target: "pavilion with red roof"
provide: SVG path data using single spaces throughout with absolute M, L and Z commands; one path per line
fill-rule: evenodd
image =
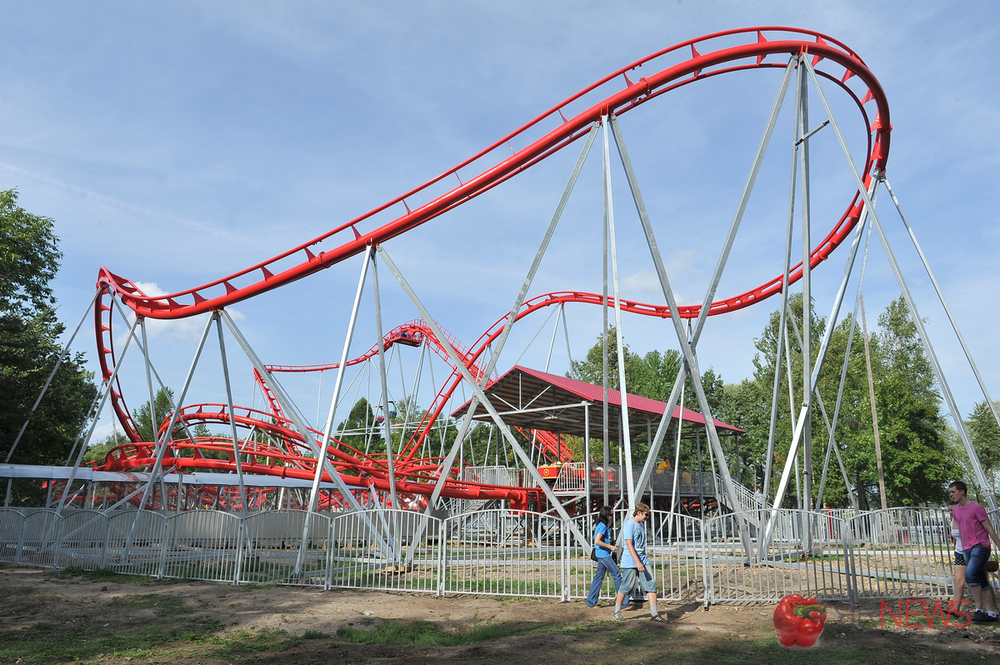
M 515 365 L 505 374 L 488 384 L 485 393 L 493 406 L 509 426 L 546 431 L 582 437 L 599 435 L 603 430 L 603 387 L 569 378 Z M 655 429 L 668 405 L 664 402 L 627 393 L 630 433 L 634 437 Z M 617 438 L 621 423 L 622 392 L 608 389 L 608 424 L 609 438 Z M 704 431 L 705 419 L 703 414 L 675 405 L 672 417 L 675 422 L 691 423 L 691 431 Z M 738 428 L 716 419 L 713 423 L 720 435 L 744 433 Z M 491 418 L 484 405 L 478 403 L 473 420 L 488 422 Z M 465 416 L 471 400 L 452 413 L 452 417 Z

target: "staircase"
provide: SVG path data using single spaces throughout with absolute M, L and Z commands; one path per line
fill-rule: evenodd
M 732 481 L 736 491 L 736 498 L 737 506 L 730 506 L 730 500 L 725 491 L 723 481 L 721 475 L 716 472 L 715 477 L 716 486 L 719 488 L 719 496 L 717 497 L 720 503 L 734 512 L 738 512 L 755 513 L 763 508 L 770 508 L 769 502 L 763 505 L 754 498 L 754 492 L 744 485 L 734 480 Z

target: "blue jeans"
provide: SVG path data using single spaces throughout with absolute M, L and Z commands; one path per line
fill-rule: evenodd
M 597 568 L 586 600 L 586 605 L 592 607 L 598 604 L 604 580 L 606 574 L 610 573 L 615 585 L 616 592 L 620 591 L 622 586 L 622 578 L 618 567 L 611 556 L 599 558 L 596 564 Z
M 966 585 L 973 586 L 988 587 L 990 586 L 985 569 L 985 565 L 991 554 L 991 548 L 987 546 L 977 545 L 965 550 L 964 555 L 967 563 L 966 574 Z

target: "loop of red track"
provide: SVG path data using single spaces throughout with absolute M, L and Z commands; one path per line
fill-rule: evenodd
M 103 379 L 110 379 L 115 362 L 109 296 L 112 292 L 139 316 L 173 320 L 217 310 L 305 277 L 361 253 L 368 245 L 381 243 L 402 234 L 487 191 L 584 136 L 601 117 L 610 113 L 619 115 L 679 87 L 709 77 L 742 70 L 787 67 L 787 62 L 766 61 L 769 56 L 809 54 L 817 74 L 839 86 L 854 100 L 867 126 L 870 120 L 864 105 L 873 100 L 878 108 L 870 128 L 864 170 L 866 187 L 874 170 L 884 171 L 889 149 L 890 126 L 888 104 L 880 84 L 862 60 L 842 43 L 817 32 L 783 27 L 763 27 L 722 32 L 683 42 L 636 62 L 598 81 L 445 173 L 367 213 L 291 250 L 227 277 L 196 288 L 164 296 L 148 296 L 127 279 L 101 268 L 97 283 L 102 292 L 95 306 L 95 327 Z M 811 253 L 810 264 L 815 267 L 848 237 L 863 212 L 859 192 L 855 192 L 840 219 Z M 781 292 L 781 276 L 737 296 L 718 300 L 710 305 L 709 316 L 737 310 Z M 563 302 L 603 302 L 599 295 L 575 292 L 542 295 L 526 302 L 517 315 L 517 319 L 541 307 Z M 376 461 L 364 455 L 362 459 L 340 452 L 338 460 L 381 486 L 386 480 Z M 416 322 L 392 330 L 381 343 L 407 343 L 401 331 L 418 332 L 444 357 L 445 343 L 456 346 L 456 340 L 437 340 Z M 111 391 L 112 405 L 130 440 L 141 441 L 116 382 Z M 466 352 L 460 354 L 471 369 L 477 365 L 480 354 L 502 330 L 503 317 Z M 634 82 L 628 75 L 658 59 L 681 54 L 690 48 L 690 55 Z M 622 300 L 625 310 L 666 318 L 672 314 L 666 308 Z M 431 424 L 458 381 L 455 372 L 426 414 Z M 460 185 L 417 206 L 417 199 L 447 178 L 454 178 Z M 601 100 L 567 119 L 564 112 L 587 96 L 602 96 Z M 399 458 L 404 465 L 413 464 L 420 440 L 412 439 Z M 531 141 L 528 134 L 546 122 L 559 122 L 558 127 Z M 134 468 L 143 456 L 137 448 L 131 458 L 106 461 Z M 686 318 L 698 317 L 700 305 L 680 307 L 676 315 Z M 744 38 L 754 40 L 699 53 L 714 44 Z M 498 149 L 509 149 L 510 155 L 494 163 L 489 160 Z M 481 488 L 451 488 L 455 496 L 467 496 Z M 199 459 L 198 463 L 224 467 L 232 461 Z M 378 226 L 377 215 L 398 213 L 396 217 Z M 790 282 L 801 278 L 802 264 L 793 269 Z M 847 84 L 852 78 L 861 83 L 862 92 L 857 92 Z M 478 175 L 463 179 L 462 172 L 476 167 Z M 425 435 L 430 425 L 422 422 L 416 439 Z M 512 147 L 519 139 L 529 143 L 518 151 Z M 377 351 L 377 346 L 354 362 L 360 362 Z M 426 483 L 413 483 L 415 491 L 423 492 Z M 767 39 L 771 33 L 779 33 L 784 39 Z M 313 472 L 298 468 L 305 478 Z M 174 463 L 189 464 L 178 456 Z M 320 249 L 329 240 L 334 247 Z M 362 232 L 358 226 L 375 226 Z
M 864 62 L 852 51 L 837 40 L 817 32 L 783 27 L 764 27 L 721 32 L 684 42 L 642 59 L 598 81 L 445 173 L 365 214 L 291 250 L 239 272 L 203 286 L 165 296 L 146 296 L 133 282 L 101 268 L 97 285 L 115 291 L 126 305 L 142 316 L 167 319 L 183 318 L 227 306 L 307 276 L 362 252 L 366 246 L 385 242 L 428 221 L 499 184 L 583 136 L 604 114 L 613 113 L 620 115 L 672 89 L 708 77 L 740 70 L 785 67 L 787 62 L 764 62 L 771 55 L 811 54 L 814 66 L 821 62 L 837 64 L 834 73 L 818 67 L 816 72 L 844 88 L 855 100 L 865 118 L 864 105 L 873 99 L 878 107 L 863 173 L 869 174 L 873 167 L 883 171 L 889 150 L 889 110 L 883 89 Z M 500 146 L 509 146 L 545 120 L 557 117 L 564 119 L 559 126 L 520 150 L 509 149 L 514 153 L 471 178 L 461 178 L 460 170 L 485 159 Z M 812 254 L 814 264 L 824 260 L 852 229 L 860 212 L 856 192 L 840 221 Z M 780 285 L 772 281 L 744 294 L 712 303 L 711 314 L 734 310 L 772 294 Z M 626 86 L 567 120 L 562 111 L 586 95 L 614 84 L 621 76 Z M 690 46 L 690 58 L 632 82 L 628 75 L 644 65 Z M 449 176 L 461 183 L 457 187 L 411 210 L 408 202 Z M 357 227 L 382 212 L 401 207 L 406 211 L 394 219 L 362 234 Z M 750 36 L 753 41 L 700 54 L 709 42 Z M 860 99 L 846 84 L 854 76 L 864 84 L 866 90 Z M 348 236 L 339 245 L 325 251 L 313 251 L 330 238 Z M 795 39 L 767 40 L 765 33 L 777 32 L 794 35 Z M 697 305 L 679 313 L 687 318 L 697 316 Z M 290 261 L 294 264 L 282 270 L 278 265 Z M 241 286 L 234 284 L 241 280 L 253 280 Z

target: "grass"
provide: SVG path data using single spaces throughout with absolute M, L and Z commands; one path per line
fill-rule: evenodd
M 120 573 L 110 568 L 103 568 L 90 570 L 79 567 L 68 567 L 60 571 L 52 573 L 52 577 L 59 579 L 81 578 L 91 582 L 108 582 L 121 584 L 148 585 L 159 581 L 154 578 Z
M 60 662 L 101 657 L 114 658 L 143 658 L 151 656 L 162 646 L 179 640 L 190 642 L 205 638 L 222 629 L 222 624 L 216 619 L 190 618 L 190 607 L 181 599 L 148 594 L 121 598 L 107 605 L 107 611 L 95 620 L 49 616 L 48 620 L 17 630 L 0 630 L 0 662 L 16 662 L 21 659 L 22 664 Z M 145 610 L 151 610 L 158 620 L 152 621 Z
M 69 567 L 49 573 L 50 578 L 65 580 L 78 579 L 84 581 L 134 585 L 141 586 L 164 586 L 182 583 L 191 580 L 179 578 L 160 578 L 141 575 L 121 573 L 111 568 L 89 569 L 78 567 Z
M 306 640 L 327 639 L 329 636 L 321 631 L 313 630 L 306 630 L 303 634 L 302 639 Z
M 530 631 L 516 624 L 498 624 L 492 623 L 475 626 L 467 631 L 455 633 L 444 631 L 434 625 L 421 621 L 406 622 L 384 621 L 372 629 L 359 629 L 344 627 L 337 630 L 337 637 L 342 641 L 356 644 L 375 645 L 446 646 L 457 646 L 473 644 L 525 634 Z
M 209 638 L 206 643 L 217 645 L 212 651 L 212 655 L 218 658 L 227 660 L 236 659 L 242 656 L 266 652 L 278 652 L 285 651 L 300 644 L 303 638 L 291 635 L 284 630 L 275 628 L 258 628 L 256 629 L 242 629 Z

